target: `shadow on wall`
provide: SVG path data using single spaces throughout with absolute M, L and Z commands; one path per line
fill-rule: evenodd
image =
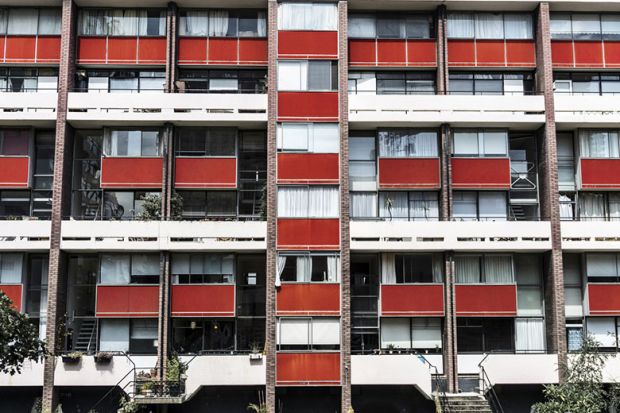
M 436 412 L 434 402 L 425 398 L 414 386 L 352 386 L 352 402 L 355 413 L 375 413 L 379 412 L 384 413 L 432 413 Z
M 529 413 L 533 404 L 543 401 L 542 385 L 498 385 L 494 387 L 500 400 L 504 413 Z
M 249 403 L 258 403 L 258 391 L 264 391 L 264 387 L 252 386 L 228 386 L 224 387 L 204 387 L 189 400 L 180 405 L 168 405 L 168 413 L 205 413 L 203 412 L 216 413 L 245 412 Z

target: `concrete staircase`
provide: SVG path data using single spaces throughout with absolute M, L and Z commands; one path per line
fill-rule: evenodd
M 460 393 L 458 394 L 445 394 L 441 399 L 442 404 L 440 412 L 444 413 L 494 413 L 487 399 L 476 393 Z

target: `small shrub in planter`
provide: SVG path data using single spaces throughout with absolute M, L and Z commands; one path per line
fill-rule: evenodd
M 73 352 L 65 354 L 61 356 L 63 363 L 70 364 L 78 364 L 81 360 L 82 356 L 82 352 L 76 351 L 77 352 Z
M 108 364 L 112 361 L 113 357 L 113 354 L 109 352 L 99 352 L 95 354 L 94 359 L 97 364 Z

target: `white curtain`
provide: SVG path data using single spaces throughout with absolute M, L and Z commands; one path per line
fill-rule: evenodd
M 257 15 L 257 36 L 260 37 L 266 37 L 266 13 L 261 11 L 259 11 Z
M 134 275 L 159 275 L 160 271 L 160 264 L 159 255 L 135 254 L 131 261 L 131 273 Z
M 351 195 L 351 218 L 373 218 L 377 217 L 377 193 L 359 192 L 352 192 Z
M 279 324 L 277 341 L 278 345 L 310 345 L 310 324 L 311 320 L 308 318 L 279 318 Z
M 312 266 L 312 261 L 311 257 L 306 255 L 307 256 L 296 256 L 296 282 L 311 282 Z
M 566 220 L 572 220 L 574 219 L 573 214 L 572 202 L 571 198 L 563 194 L 559 196 L 560 215 L 561 219 Z
M 439 283 L 443 282 L 443 272 L 444 262 L 442 254 L 438 253 L 437 254 L 433 254 L 433 282 L 435 283 Z
M 380 217 L 390 219 L 408 219 L 409 215 L 409 211 L 408 192 L 385 192 L 380 194 L 379 202 L 380 206 Z
M 278 217 L 308 217 L 308 205 L 309 201 L 308 196 L 308 188 L 306 187 L 287 186 L 278 188 Z
M 309 30 L 337 30 L 337 5 L 334 3 L 313 3 L 309 21 L 307 19 L 306 24 L 309 24 Z
M 308 62 L 296 61 L 280 61 L 278 64 L 278 90 L 283 91 L 299 91 L 308 90 Z
M 605 201 L 604 194 L 598 193 L 592 193 L 582 192 L 579 197 L 579 205 L 580 219 L 595 220 L 600 220 L 605 218 Z
M 416 134 L 415 141 L 415 157 L 438 157 L 438 151 L 437 136 L 436 132 L 420 132 Z
M 448 38 L 474 38 L 474 19 L 472 14 L 468 13 L 449 13 L 448 18 Z
M 438 206 L 437 194 L 433 192 L 410 192 L 410 215 L 413 220 L 438 220 L 439 215 Z
M 21 283 L 22 279 L 22 274 L 23 258 L 22 254 L 16 253 L 5 253 L 0 255 L 0 284 L 17 284 Z
M 326 318 L 316 317 L 311 319 L 311 329 L 312 345 L 338 345 L 340 342 L 340 323 L 338 319 L 332 318 Z
M 412 348 L 417 349 L 433 349 L 442 347 L 442 339 L 441 322 L 439 318 L 411 318 L 411 326 Z
M 603 158 L 616 158 L 620 157 L 620 150 L 617 132 L 597 131 L 580 131 L 580 151 L 582 157 Z
M 480 275 L 480 256 L 455 256 L 454 260 L 455 262 L 456 283 L 473 284 L 481 282 Z
M 337 8 L 335 4 L 317 3 L 280 3 L 278 9 L 278 30 L 337 30 Z
M 616 254 L 587 254 L 586 259 L 586 273 L 587 277 L 614 277 L 618 275 L 617 260 Z
M 277 287 L 281 286 L 281 276 L 284 270 L 286 263 L 287 257 L 285 256 L 280 255 L 278 256 L 277 267 L 277 273 L 275 279 L 275 286 Z
M 348 21 L 348 38 L 376 38 L 376 28 L 375 17 L 371 15 L 350 15 Z
M 219 37 L 223 37 L 227 35 L 229 23 L 229 14 L 227 10 L 212 10 L 209 14 L 209 24 L 208 30 L 209 36 Z
M 84 9 L 80 11 L 80 34 L 87 35 L 105 35 L 109 33 L 109 28 L 111 21 L 110 11 L 98 9 Z
M 506 193 L 502 192 L 479 192 L 479 215 L 480 219 L 485 220 L 502 221 L 507 219 L 507 208 Z
M 382 318 L 381 323 L 381 348 L 387 348 L 388 346 L 392 346 L 396 348 L 407 349 L 411 348 L 411 333 L 410 318 Z
M 501 13 L 478 13 L 475 17 L 475 28 L 476 38 L 481 39 L 504 39 L 504 34 L 503 17 Z
M 396 282 L 395 253 L 383 253 L 381 256 L 381 264 L 382 284 L 395 284 Z
M 506 284 L 515 283 L 514 279 L 512 257 L 507 255 L 487 255 L 484 257 L 485 273 L 485 282 L 491 284 Z
M 515 349 L 518 352 L 544 352 L 545 348 L 544 341 L 545 332 L 544 325 L 544 320 L 539 318 L 517 318 L 515 321 L 515 334 L 516 338 Z
M 339 198 L 338 187 L 332 186 L 313 186 L 309 188 L 308 205 L 308 217 L 327 218 L 337 218 L 339 215 Z
M 129 255 L 110 255 L 106 254 L 101 256 L 100 283 L 103 284 L 130 284 L 130 259 Z
M 517 314 L 520 316 L 542 316 L 543 314 L 542 301 L 543 303 L 542 292 L 540 286 L 530 286 L 526 287 L 519 285 L 517 288 Z
M 315 153 L 339 153 L 340 142 L 339 129 L 338 124 L 332 123 L 313 123 L 311 128 L 312 132 L 312 141 L 310 145 L 311 151 Z
M 470 131 L 456 131 L 453 135 L 453 151 L 454 155 L 472 155 L 477 156 L 479 152 L 478 133 Z
M 123 319 L 104 319 L 100 321 L 99 346 L 99 351 L 120 351 L 125 352 L 129 351 L 129 337 L 130 335 L 129 320 Z
M 115 9 L 111 11 L 112 15 L 112 29 L 110 34 L 114 36 L 136 36 L 138 33 L 138 20 L 137 11 L 133 9 Z
M 608 202 L 609 208 L 609 219 L 615 221 L 620 220 L 620 194 L 615 192 L 609 192 L 608 196 L 610 201 Z
M 38 12 L 37 8 L 12 8 L 9 10 L 8 27 L 7 33 L 10 35 L 33 35 L 37 34 Z
M 179 35 L 184 36 L 207 36 L 208 30 L 208 12 L 204 10 L 187 10 L 180 18 Z
M 327 282 L 340 282 L 340 260 L 339 256 L 327 256 Z
M 59 35 L 61 31 L 61 18 L 59 9 L 40 9 L 39 18 L 39 24 L 38 33 L 41 35 Z
M 529 14 L 516 14 L 508 13 L 504 15 L 505 39 L 529 39 L 533 38 L 533 29 L 532 16 Z
M 310 130 L 311 124 L 305 123 L 280 123 L 277 128 L 277 140 L 278 149 L 286 151 L 308 151 L 310 147 Z

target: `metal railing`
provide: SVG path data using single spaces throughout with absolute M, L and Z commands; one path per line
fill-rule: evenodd
M 492 383 L 489 378 L 483 365 L 487 358 L 488 358 L 489 354 L 485 354 L 483 358 L 478 365 L 479 369 L 480 369 L 479 378 L 480 385 L 479 386 L 481 395 L 488 401 L 490 406 L 493 413 L 504 413 L 501 403 L 494 388 Z
M 428 361 L 424 355 L 418 353 L 416 355 L 418 359 L 422 361 L 430 367 L 428 368 L 435 372 L 434 375 L 435 384 L 434 393 L 434 400 L 436 407 L 438 413 L 449 413 L 451 410 L 449 404 L 446 403 L 446 395 L 445 388 L 447 387 L 447 383 L 446 378 L 441 376 L 437 367 Z

